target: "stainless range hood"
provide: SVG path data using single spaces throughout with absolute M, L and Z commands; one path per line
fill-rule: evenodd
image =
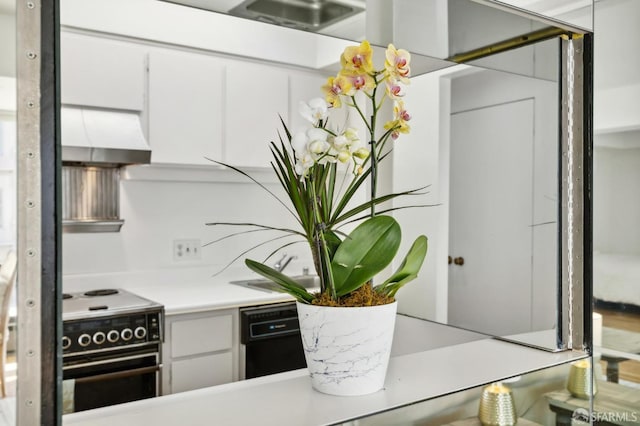
M 62 170 L 62 198 L 63 232 L 72 233 L 118 232 L 124 223 L 119 214 L 119 199 L 120 167 L 75 166 L 63 165 Z
M 248 0 L 229 11 L 229 14 L 287 27 L 311 31 L 318 31 L 326 27 L 363 11 L 365 9 L 337 1 L 325 0 Z
M 210 0 L 162 0 L 169 2 L 215 12 L 227 13 L 231 15 L 296 29 L 316 32 L 364 11 L 365 2 L 360 0 L 245 0 L 217 2 Z
M 120 168 L 125 165 L 150 163 L 151 151 L 145 139 L 138 113 L 63 106 L 61 111 L 62 137 L 63 231 L 69 233 L 118 232 L 125 221 L 119 217 L 119 200 Z
M 61 110 L 62 132 L 62 162 L 67 163 L 98 165 L 105 164 L 114 165 L 145 164 L 150 162 L 151 152 L 143 133 L 138 113 L 122 111 L 103 110 L 88 108 L 63 106 Z

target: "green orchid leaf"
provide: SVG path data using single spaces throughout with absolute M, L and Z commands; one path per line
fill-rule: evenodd
M 428 187 L 427 185 L 423 187 L 417 188 L 406 191 L 384 195 L 371 200 L 361 204 L 350 210 L 344 213 L 338 217 L 334 219 L 333 223 L 337 224 L 342 222 L 360 213 L 369 209 L 373 206 L 392 200 L 398 197 L 410 195 L 423 195 L 426 193 L 419 192 Z
M 327 230 L 324 234 L 325 236 L 325 240 L 329 254 L 330 258 L 333 259 L 335 253 L 340 245 L 341 245 L 342 241 L 339 237 L 335 232 L 331 230 Z
M 389 297 L 395 297 L 395 295 L 400 288 L 409 282 L 412 281 L 418 277 L 417 273 L 412 275 L 407 275 L 404 279 L 400 281 L 387 284 L 387 285 L 374 287 L 376 291 Z
M 277 284 L 281 287 L 283 291 L 289 294 L 302 303 L 309 303 L 313 300 L 313 296 L 302 286 L 289 277 L 270 267 L 259 262 L 249 259 L 245 259 L 245 264 L 252 270 Z
M 353 230 L 349 235 L 340 245 L 336 251 L 331 264 L 333 272 L 334 283 L 337 296 L 343 296 L 358 288 L 387 266 L 393 259 L 400 245 L 401 235 L 400 225 L 392 217 L 381 215 L 368 219 Z
M 428 240 L 426 236 L 420 235 L 414 242 L 396 272 L 388 279 L 383 283 L 375 288 L 378 291 L 393 297 L 400 287 L 415 279 L 423 263 L 427 253 L 428 245 Z

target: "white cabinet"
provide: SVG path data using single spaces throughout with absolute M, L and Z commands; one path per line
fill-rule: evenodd
M 230 309 L 178 315 L 167 315 L 166 320 L 165 342 L 163 346 L 163 394 L 168 394 L 201 388 L 230 382 L 238 380 L 238 349 L 239 345 L 238 336 L 238 309 Z
M 145 52 L 142 46 L 120 41 L 66 32 L 62 32 L 60 44 L 61 54 L 61 100 L 63 104 L 141 111 L 144 106 L 145 70 Z
M 226 67 L 225 118 L 224 153 L 226 162 L 232 165 L 248 167 L 269 167 L 272 156 L 269 147 L 271 141 L 278 142 L 278 133 L 284 134 L 279 118 L 279 114 L 286 123 L 288 119 L 288 73 L 283 69 L 242 61 L 230 61 Z
M 291 113 L 288 122 L 289 130 L 293 133 L 309 128 L 311 124 L 299 114 L 299 103 L 308 101 L 314 98 L 325 98 L 321 88 L 326 81 L 322 74 L 306 73 L 296 73 L 289 76 L 289 98 Z
M 184 164 L 213 164 L 204 157 L 221 161 L 223 100 L 223 64 L 220 58 L 199 54 L 166 50 L 155 50 L 150 52 L 149 63 L 149 134 L 153 163 Z

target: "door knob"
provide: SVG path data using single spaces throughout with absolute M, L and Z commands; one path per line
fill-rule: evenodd
M 451 264 L 453 260 L 451 256 L 448 256 L 448 264 Z
M 462 266 L 464 263 L 464 258 L 462 257 L 457 257 L 452 261 L 457 265 Z

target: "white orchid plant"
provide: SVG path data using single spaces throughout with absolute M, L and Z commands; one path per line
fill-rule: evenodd
M 261 230 L 275 230 L 308 242 L 312 253 L 315 269 L 320 279 L 320 294 L 311 294 L 293 279 L 261 262 L 249 259 L 244 260 L 249 268 L 278 284 L 282 289 L 303 303 L 317 303 L 322 297 L 336 303 L 366 285 L 388 302 L 403 285 L 416 278 L 427 252 L 427 239 L 423 234 L 416 239 L 396 272 L 383 282 L 373 286 L 373 278 L 391 263 L 399 249 L 401 238 L 400 226 L 394 218 L 385 214 L 398 208 L 392 208 L 376 213 L 375 206 L 403 195 L 420 194 L 423 188 L 378 196 L 376 192 L 377 171 L 378 163 L 386 158 L 390 150 L 385 148 L 387 142 L 409 132 L 409 115 L 402 100 L 410 73 L 410 54 L 390 44 L 386 50 L 384 66 L 377 70 L 373 66 L 373 50 L 366 40 L 359 45 L 347 47 L 341 55 L 341 71 L 335 76 L 330 77 L 322 88 L 325 97 L 300 103 L 300 113 L 312 124 L 309 129 L 292 135 L 281 119 L 286 139 L 281 136 L 279 145 L 271 141 L 272 166 L 288 197 L 289 204 L 278 199 L 296 219 L 300 229 L 279 228 L 257 224 L 215 222 L 207 225 L 226 225 L 249 226 L 257 228 L 246 232 Z M 330 120 L 332 111 L 344 107 L 353 109 L 361 119 L 368 132 L 368 145 L 360 139 L 357 128 L 338 129 Z M 381 135 L 376 135 L 376 121 L 383 105 L 388 100 L 393 101 L 393 116 L 385 125 Z M 371 196 L 369 200 L 354 207 L 349 207 L 350 202 L 367 179 L 371 179 Z M 341 227 L 352 222 L 361 222 L 348 234 L 341 232 Z M 270 190 L 240 169 L 218 162 L 245 175 L 273 195 Z M 281 249 L 293 243 L 287 243 L 275 250 L 269 257 Z M 365 105 L 358 104 L 358 98 L 365 98 Z M 386 91 L 378 92 L 383 85 Z

